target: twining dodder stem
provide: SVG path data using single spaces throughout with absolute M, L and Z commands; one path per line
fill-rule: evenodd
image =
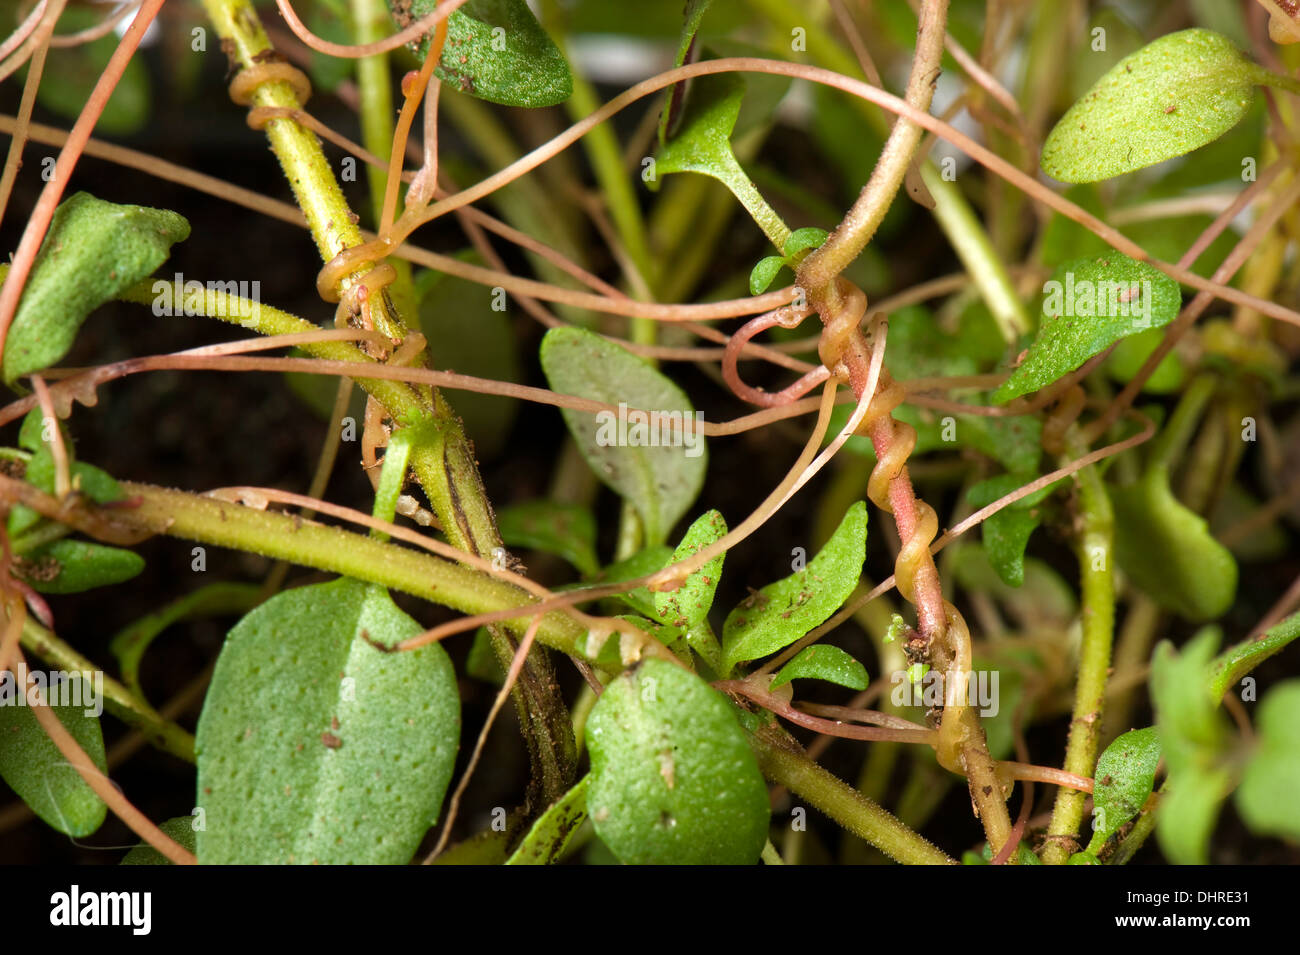
M 935 512 L 916 497 L 905 462 L 915 444 L 915 431 L 891 416 L 903 397 L 901 389 L 884 370 L 861 430 L 870 437 L 878 460 L 867 490 L 874 504 L 893 514 L 903 544 L 896 565 L 900 593 L 917 607 L 919 643 L 912 651 L 944 675 L 948 706 L 937 754 L 945 768 L 966 774 L 973 802 L 995 854 L 1009 838 L 1011 825 L 1003 793 L 976 710 L 963 702 L 970 665 L 969 638 L 957 612 L 943 600 L 939 575 L 928 548 L 938 530 Z M 921 128 L 902 117 L 895 124 L 871 176 L 851 210 L 825 244 L 806 258 L 798 271 L 799 285 L 825 325 L 820 351 L 827 369 L 847 379 L 859 401 L 868 385 L 871 347 L 860 329 L 866 306 L 864 293 L 837 276 L 864 249 L 896 196 L 921 139 Z M 926 0 L 921 15 L 916 51 L 906 93 L 907 103 L 924 112 L 929 110 L 943 49 L 948 0 Z

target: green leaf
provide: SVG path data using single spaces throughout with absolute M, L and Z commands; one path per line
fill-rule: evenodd
M 0 776 L 40 819 L 58 831 L 76 838 L 93 834 L 105 820 L 107 807 L 66 759 L 40 725 L 27 702 L 24 682 L 21 686 L 11 671 L 0 677 Z M 102 731 L 97 713 L 102 703 L 98 687 L 83 680 L 77 672 L 50 684 L 48 679 L 40 681 L 40 690 L 60 721 L 101 772 L 107 773 Z M 20 665 L 19 674 L 25 682 L 28 670 Z M 32 673 L 34 681 L 47 675 Z
M 346 4 L 337 0 L 322 0 L 307 7 L 303 18 L 310 30 L 321 38 L 340 44 L 347 44 L 360 42 L 353 30 L 353 20 Z M 332 92 L 344 81 L 352 78 L 357 60 L 343 57 L 337 57 L 313 50 L 308 67 L 308 72 L 314 89 Z
M 814 227 L 805 227 L 793 231 L 785 243 L 783 249 L 784 254 L 787 259 L 793 259 L 802 252 L 820 247 L 829 238 L 829 233 L 825 230 Z
M 1115 515 L 1115 559 L 1134 584 L 1163 607 L 1193 621 L 1211 620 L 1227 612 L 1235 599 L 1238 575 L 1237 563 L 1229 550 L 1214 538 L 1205 519 L 1181 503 L 1170 488 L 1167 467 L 1155 466 L 1135 485 L 1109 489 Z
M 1179 865 L 1204 865 L 1208 863 L 1208 846 L 1220 809 L 1232 786 L 1231 773 L 1223 769 L 1214 769 L 1201 774 L 1182 774 L 1175 783 L 1172 779 L 1163 792 L 1158 812 L 1156 833 L 1161 849 L 1171 863 Z
M 788 228 L 763 198 L 734 155 L 730 139 L 738 121 L 745 90 L 744 80 L 731 72 L 698 77 L 693 83 L 680 127 L 675 136 L 660 147 L 655 160 L 655 176 L 646 181 L 649 189 L 658 190 L 660 176 L 673 173 L 691 172 L 710 176 L 725 184 L 777 248 L 783 248 L 791 233 Z
M 1020 587 L 1024 581 L 1024 554 L 1030 536 L 1043 520 L 1038 506 L 1056 485 L 1050 485 L 1033 493 L 987 518 L 981 526 L 984 545 L 991 564 L 1003 582 L 1012 587 Z M 1035 479 L 1039 475 L 1023 473 L 1000 475 L 980 482 L 970 487 L 967 493 L 967 501 L 977 509 L 987 506 Z
M 1106 179 L 1185 154 L 1215 140 L 1239 122 L 1251 105 L 1254 85 L 1267 81 L 1267 72 L 1244 56 L 1226 37 L 1208 30 L 1190 29 L 1163 36 L 1120 61 L 1068 110 L 1047 138 L 1042 151 L 1042 169 L 1058 181 L 1077 183 Z
M 1161 757 L 1159 734 L 1153 726 L 1123 733 L 1109 745 L 1098 760 L 1095 772 L 1093 835 L 1087 851 L 1094 854 L 1100 851 L 1106 840 L 1140 812 L 1153 790 L 1156 771 Z
M 572 94 L 573 80 L 567 60 L 531 12 L 525 0 L 471 0 L 447 18 L 447 38 L 435 75 L 456 89 L 489 102 L 518 107 L 547 107 L 564 102 Z M 405 27 L 434 11 L 437 0 L 389 0 L 389 7 L 399 25 Z M 422 65 L 432 39 L 427 36 L 411 47 Z
M 419 301 L 420 328 L 429 343 L 434 368 L 497 381 L 518 382 L 523 378 L 516 347 L 516 337 L 502 296 L 487 286 L 429 269 L 415 275 L 415 286 Z M 451 399 L 481 460 L 495 456 L 505 448 L 520 406 L 518 399 L 456 390 Z M 461 253 L 455 258 L 473 265 L 485 264 L 476 253 Z
M 677 67 L 682 66 L 693 53 L 698 32 L 705 13 L 713 0 L 686 0 L 683 16 L 682 28 L 673 65 Z M 689 82 L 674 83 L 667 90 L 667 100 L 661 113 L 658 128 L 658 138 L 661 146 L 666 142 L 670 134 L 675 133 L 682 114 L 682 109 Z
M 654 603 L 657 619 L 679 630 L 685 630 L 705 620 L 712 604 L 725 557 L 725 551 L 690 575 L 676 591 L 654 592 Z M 687 559 L 723 537 L 728 532 L 725 520 L 718 510 L 711 510 L 700 517 L 689 528 L 668 563 L 676 563 Z
M 707 467 L 707 450 L 703 435 L 687 433 L 690 426 L 700 421 L 685 393 L 654 367 L 592 332 L 570 326 L 549 330 L 542 341 L 540 355 L 543 369 L 552 390 L 620 406 L 620 413 L 602 412 L 596 415 L 562 408 L 568 427 L 585 459 L 600 479 L 635 506 L 643 522 L 646 542 L 660 545 L 698 496 Z M 662 414 L 657 422 L 643 413 L 632 414 L 627 408 Z
M 1300 791 L 1300 742 L 1296 731 L 1300 724 L 1300 679 L 1279 683 L 1265 697 L 1260 705 L 1256 725 L 1258 737 L 1257 747 L 1246 768 L 1235 798 L 1236 805 L 1244 821 L 1254 832 L 1300 840 L 1300 818 L 1295 809 L 1296 794 Z
M 760 259 L 751 272 L 749 282 L 751 294 L 756 295 L 763 294 L 770 286 L 786 263 L 784 257 L 772 255 Z
M 580 505 L 544 500 L 536 500 L 508 506 L 497 512 L 498 526 L 504 543 L 511 547 L 536 549 L 561 556 L 585 576 L 593 576 L 599 572 L 599 561 L 596 551 L 597 526 L 595 518 L 589 509 Z
M 619 583 L 648 575 L 656 572 L 668 564 L 672 556 L 672 550 L 664 545 L 656 545 L 644 549 L 624 560 L 608 566 L 599 575 L 598 582 L 604 584 Z M 630 591 L 616 595 L 616 598 L 649 618 L 657 618 L 656 597 L 647 587 L 643 586 Z
M 506 673 L 492 647 L 490 634 L 486 627 L 481 627 L 476 630 L 466 659 L 465 670 L 468 675 L 484 682 L 499 686 L 504 683 Z
M 770 684 L 772 689 L 797 678 L 820 679 L 859 691 L 865 690 L 869 682 L 866 668 L 845 651 L 833 645 L 815 644 L 804 649 L 780 670 Z
M 145 562 L 139 555 L 129 550 L 80 540 L 60 539 L 27 554 L 18 568 L 19 572 L 38 592 L 50 594 L 71 594 L 99 587 L 110 586 L 133 578 L 143 570 Z
M 159 824 L 159 829 L 191 853 L 195 851 L 196 832 L 194 828 L 195 816 L 182 816 L 169 819 Z M 142 842 L 128 852 L 122 860 L 120 865 L 172 865 L 173 863 L 148 843 Z
M 767 788 L 742 729 L 724 698 L 693 673 L 665 661 L 651 659 L 609 683 L 590 715 L 586 730 L 592 765 L 587 805 L 598 836 L 626 864 L 691 864 L 744 865 L 756 862 L 765 843 L 770 816 Z
M 587 793 L 591 777 L 587 775 L 570 789 L 566 794 L 537 819 L 519 846 L 505 864 L 510 865 L 549 865 L 558 861 L 578 829 L 587 818 Z
M 42 105 L 70 121 L 74 121 L 80 117 L 93 89 L 118 46 L 118 37 L 110 33 L 91 42 L 71 47 L 49 47 L 36 98 Z M 101 135 L 126 136 L 139 132 L 147 123 L 151 114 L 151 90 L 149 72 L 142 58 L 133 57 L 128 63 L 95 125 L 96 132 Z M 103 23 L 104 8 L 69 4 L 59 18 L 59 34 L 71 34 Z
M 1286 618 L 1271 628 L 1258 638 L 1249 638 L 1226 650 L 1216 658 L 1211 666 L 1210 695 L 1215 700 L 1221 700 L 1225 693 L 1258 665 L 1300 637 L 1300 611 Z
M 46 431 L 44 414 L 41 408 L 37 406 L 32 408 L 30 412 L 25 416 L 21 425 L 18 441 L 18 446 L 32 452 L 38 452 L 46 444 L 45 435 Z M 65 444 L 71 445 L 71 437 L 66 427 L 60 421 L 59 426 L 63 434 Z M 51 429 L 50 433 L 51 437 L 53 433 Z
M 169 211 L 106 202 L 80 191 L 58 206 L 26 285 L 6 341 L 3 360 L 3 378 L 10 385 L 20 376 L 53 366 L 67 354 L 81 325 L 93 310 L 125 288 L 148 276 L 167 259 L 171 245 L 188 237 L 190 228 L 186 219 Z
M 402 864 L 409 860 L 427 829 L 436 821 L 453 768 L 459 735 L 459 705 L 455 675 L 446 653 L 435 643 L 410 652 L 384 653 L 369 641 L 388 647 L 425 629 L 397 608 L 384 589 L 344 578 L 280 593 L 248 614 L 231 630 L 221 651 L 197 728 L 198 804 L 206 810 L 206 828 L 198 833 L 197 852 L 201 864 L 320 863 Z
M 1221 634 L 1217 627 L 1205 627 L 1178 653 L 1167 640 L 1158 645 L 1152 660 L 1150 686 L 1160 743 L 1169 772 L 1157 813 L 1157 838 L 1166 856 L 1175 864 L 1204 864 L 1208 858 L 1208 844 L 1221 803 L 1231 790 L 1232 774 L 1223 764 L 1230 743 L 1229 732 L 1216 700 L 1207 689 L 1207 673 Z
M 1053 383 L 1120 339 L 1149 329 L 1164 327 L 1176 317 L 1182 304 L 1178 284 L 1154 268 L 1114 251 L 1098 258 L 1074 260 L 1060 265 L 1045 287 L 1040 329 L 1024 360 L 994 394 L 994 401 L 1002 403 Z
M 102 469 L 80 461 L 73 461 L 68 470 L 73 489 L 88 496 L 97 503 L 104 504 L 120 500 L 125 496 L 119 483 Z M 56 485 L 56 468 L 48 444 L 33 455 L 28 464 L 25 478 L 28 483 L 48 493 L 54 493 Z
M 734 608 L 725 621 L 723 633 L 724 671 L 729 672 L 738 662 L 760 658 L 788 646 L 825 621 L 841 606 L 857 586 L 865 557 L 867 522 L 865 502 L 858 501 L 847 510 L 837 529 L 821 550 L 805 568 L 764 588 Z

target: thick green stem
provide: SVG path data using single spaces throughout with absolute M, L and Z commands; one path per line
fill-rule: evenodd
M 1064 769 L 1079 776 L 1092 777 L 1098 753 L 1107 679 L 1110 665 L 1115 613 L 1114 560 L 1114 519 L 1111 503 L 1099 471 L 1094 465 L 1077 472 L 1080 531 L 1075 549 L 1081 568 L 1082 614 L 1083 630 L 1075 698 Z M 1064 787 L 1059 788 L 1042 858 L 1046 864 L 1064 864 L 1078 847 L 1076 836 L 1084 816 L 1086 793 Z M 1068 440 L 1067 457 L 1074 459 L 1086 453 L 1075 434 Z
M 907 864 L 953 864 L 954 860 L 927 840 L 901 823 L 898 819 L 808 758 L 779 730 L 762 729 L 749 738 L 765 776 L 803 798 L 849 831 L 870 843 L 895 860 Z

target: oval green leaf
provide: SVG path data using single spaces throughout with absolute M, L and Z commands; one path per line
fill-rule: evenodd
M 1123 733 L 1107 747 L 1098 761 L 1095 772 L 1093 835 L 1086 852 L 1097 854 L 1108 838 L 1138 814 L 1153 791 L 1155 775 L 1161 756 L 1159 736 L 1154 726 Z
M 1252 104 L 1253 86 L 1266 80 L 1269 73 L 1245 57 L 1228 38 L 1207 29 L 1189 29 L 1166 35 L 1121 60 L 1066 112 L 1045 141 L 1041 162 L 1043 170 L 1060 182 L 1081 183 L 1106 179 L 1185 154 L 1215 140 L 1239 122 Z
M 772 689 L 798 678 L 819 679 L 860 691 L 865 690 L 869 682 L 866 668 L 845 651 L 833 645 L 815 644 L 804 649 L 780 670 L 770 684 Z
M 822 549 L 806 567 L 752 595 L 731 611 L 723 626 L 723 668 L 727 673 L 739 662 L 763 657 L 795 642 L 830 617 L 844 602 L 857 586 L 865 557 L 867 522 L 865 502 L 858 501 L 848 509 L 835 532 Z
M 572 94 L 573 80 L 567 60 L 533 15 L 525 0 L 471 0 L 447 18 L 447 38 L 435 75 L 462 92 L 493 103 L 523 107 L 546 107 L 564 102 Z M 389 6 L 398 24 L 403 28 L 433 12 L 437 0 L 389 0 Z M 411 45 L 422 64 L 431 41 L 428 36 Z
M 1121 339 L 1172 322 L 1181 308 L 1181 295 L 1177 283 L 1154 268 L 1115 251 L 1096 258 L 1072 260 L 1061 265 L 1045 285 L 1039 331 L 1025 358 L 993 395 L 993 401 L 1001 403 L 1042 388 L 1081 366 L 1084 362 Z
M 543 339 L 540 351 L 541 365 L 552 390 L 616 405 L 621 411 L 592 413 L 561 409 L 568 427 L 585 459 L 602 481 L 633 504 L 642 519 L 648 544 L 662 544 L 674 525 L 692 505 L 702 486 L 707 466 L 707 451 L 703 434 L 689 432 L 699 421 L 686 394 L 662 373 L 624 349 L 591 332 L 570 326 L 550 330 Z M 659 413 L 657 420 L 646 413 Z
M 11 671 L 0 676 L 0 776 L 40 819 L 57 830 L 75 838 L 93 834 L 104 821 L 108 808 L 66 759 L 40 725 L 28 704 L 24 690 L 27 668 L 20 665 L 18 674 L 24 682 L 21 686 Z M 101 772 L 107 773 L 104 743 L 98 714 L 102 701 L 95 692 L 96 688 L 75 673 L 51 686 L 44 682 L 39 686 L 45 699 L 52 703 L 57 717 Z
M 18 571 L 38 592 L 50 594 L 70 594 L 123 582 L 136 576 L 144 569 L 145 561 L 133 551 L 86 541 L 62 539 L 40 548 L 25 556 L 18 565 Z
M 389 646 L 422 632 L 423 627 L 400 610 L 382 588 L 346 578 L 283 592 L 249 613 L 230 632 L 218 660 L 197 729 L 198 803 L 207 816 L 196 842 L 201 864 L 312 863 L 402 864 L 409 860 L 427 829 L 436 821 L 453 768 L 459 735 L 459 704 L 455 674 L 446 653 L 434 643 L 411 652 L 385 653 L 370 643 Z
M 58 206 L 32 269 L 6 340 L 3 359 L 3 378 L 8 385 L 21 376 L 54 365 L 67 354 L 81 325 L 93 310 L 130 285 L 149 275 L 167 259 L 171 245 L 188 237 L 191 228 L 184 218 L 170 211 L 106 202 L 84 192 L 78 192 Z
M 586 728 L 593 769 L 586 803 L 598 835 L 622 862 L 630 864 L 754 864 L 766 842 L 770 813 L 767 788 L 742 729 L 723 697 L 692 673 L 665 661 L 651 659 L 609 683 L 592 711 Z

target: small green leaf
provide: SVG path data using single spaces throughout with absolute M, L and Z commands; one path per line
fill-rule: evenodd
M 676 591 L 655 592 L 654 599 L 657 619 L 679 630 L 685 630 L 705 620 L 712 604 L 725 557 L 723 552 L 689 576 Z M 719 511 L 711 510 L 696 520 L 687 531 L 668 563 L 676 563 L 687 559 L 723 537 L 727 532 L 727 524 Z
M 119 483 L 102 469 L 80 461 L 73 461 L 68 469 L 73 489 L 88 496 L 97 503 L 103 504 L 121 500 L 124 495 Z M 28 483 L 50 494 L 54 493 L 56 486 L 56 467 L 49 446 L 44 444 L 32 457 L 28 463 L 25 479 Z
M 738 662 L 760 658 L 788 646 L 825 621 L 842 605 L 858 584 L 865 556 L 867 521 L 865 502 L 858 501 L 848 509 L 835 532 L 822 549 L 805 568 L 764 588 L 734 608 L 725 621 L 723 633 L 724 670 L 729 672 Z
M 1204 518 L 1180 503 L 1169 486 L 1167 467 L 1155 466 L 1136 484 L 1109 490 L 1115 513 L 1115 559 L 1134 584 L 1162 606 L 1194 622 L 1216 618 L 1229 610 L 1235 598 L 1238 576 L 1237 564 L 1230 551 L 1213 537 Z
M 655 160 L 655 176 L 647 181 L 649 189 L 658 190 L 660 177 L 672 173 L 691 172 L 710 176 L 725 184 L 777 248 L 783 248 L 791 233 L 789 229 L 761 195 L 734 155 L 730 139 L 738 121 L 745 90 L 745 82 L 732 72 L 699 77 L 693 82 L 680 127 L 674 137 L 660 147 Z
M 751 295 L 762 295 L 770 286 L 786 263 L 785 259 L 780 256 L 773 255 L 760 259 L 751 272 L 749 283 Z
M 1175 864 L 1204 864 L 1208 858 L 1208 844 L 1220 806 L 1232 788 L 1232 773 L 1223 763 L 1231 740 L 1225 720 L 1207 686 L 1210 662 L 1221 637 L 1217 627 L 1205 627 L 1178 653 L 1167 640 L 1158 645 L 1152 660 L 1150 686 L 1160 742 L 1169 775 L 1157 813 L 1157 838 L 1166 856 Z
M 644 549 L 624 560 L 608 566 L 601 571 L 597 582 L 604 584 L 615 584 L 653 574 L 667 565 L 672 556 L 672 550 L 664 545 L 656 545 Z M 620 600 L 646 617 L 657 619 L 656 597 L 647 587 L 643 586 L 615 596 Z
M 476 630 L 466 659 L 465 670 L 468 675 L 484 682 L 499 686 L 504 683 L 506 673 L 492 647 L 490 634 L 486 627 L 481 627 Z
M 1170 862 L 1177 865 L 1204 865 L 1208 863 L 1208 846 L 1222 805 L 1232 788 L 1231 773 L 1224 769 L 1214 769 L 1201 773 L 1183 773 L 1163 788 L 1156 829 L 1157 839 L 1163 852 Z
M 626 864 L 694 864 L 741 865 L 756 863 L 766 840 L 770 815 L 767 787 L 741 727 L 724 697 L 691 672 L 665 661 L 651 659 L 609 683 L 590 715 L 586 731 L 593 769 L 586 803 L 598 836 Z
M 196 831 L 194 827 L 195 817 L 188 816 L 170 818 L 159 825 L 159 829 L 191 853 L 195 852 Z M 169 865 L 174 864 L 149 844 L 142 842 L 127 853 L 119 865 Z
M 1003 403 L 1054 382 L 1122 338 L 1170 323 L 1177 315 L 1182 304 L 1178 284 L 1154 268 L 1114 251 L 1098 258 L 1074 260 L 1060 265 L 1045 287 L 1040 329 L 1024 360 L 994 394 L 994 402 Z
M 12 671 L 0 675 L 0 776 L 40 819 L 58 831 L 76 838 L 93 834 L 105 820 L 107 807 L 59 750 L 40 725 L 27 702 L 25 684 L 20 686 Z M 103 704 L 94 686 L 75 673 L 51 686 L 47 680 L 40 685 L 41 692 L 65 727 L 101 772 L 108 773 L 97 703 Z M 26 679 L 26 667 L 18 667 L 20 674 Z
M 1260 705 L 1256 725 L 1258 737 L 1257 747 L 1246 768 L 1234 801 L 1243 819 L 1252 830 L 1261 834 L 1276 835 L 1290 839 L 1300 839 L 1300 819 L 1295 806 L 1296 795 L 1300 790 L 1300 739 L 1296 736 L 1300 723 L 1300 679 L 1279 683 L 1266 695 Z
M 1261 663 L 1300 637 L 1300 611 L 1279 622 L 1258 638 L 1249 638 L 1231 647 L 1218 656 L 1211 665 L 1210 695 L 1215 700 L 1221 700 L 1225 692 Z
M 1077 183 L 1103 180 L 1185 154 L 1215 140 L 1239 122 L 1251 105 L 1254 86 L 1268 80 L 1268 72 L 1246 58 L 1228 38 L 1208 30 L 1191 29 L 1165 35 L 1120 61 L 1066 112 L 1047 138 L 1042 151 L 1042 169 L 1058 181 Z
M 797 678 L 820 679 L 859 691 L 865 690 L 869 682 L 866 668 L 845 651 L 833 645 L 815 644 L 804 649 L 780 670 L 770 684 L 772 689 Z
M 362 42 L 353 31 L 353 20 L 349 12 L 347 4 L 338 0 L 322 0 L 309 6 L 305 12 L 304 19 L 309 29 L 319 37 L 340 44 Z M 313 50 L 308 68 L 313 89 L 332 92 L 343 82 L 353 77 L 357 60 L 344 57 L 337 57 Z
M 698 495 L 707 469 L 707 450 L 703 435 L 688 430 L 700 421 L 685 393 L 654 367 L 594 333 L 572 326 L 551 329 L 542 340 L 540 355 L 543 369 L 552 390 L 620 406 L 620 412 L 587 413 L 563 408 L 563 416 L 585 459 L 600 479 L 635 506 L 643 522 L 648 544 L 661 544 Z M 645 413 L 660 413 L 657 420 Z
M 793 231 L 785 243 L 783 249 L 784 254 L 787 259 L 792 259 L 804 251 L 820 247 L 829 238 L 829 233 L 822 229 L 814 227 L 805 227 Z
M 425 629 L 400 610 L 382 588 L 346 578 L 280 593 L 248 614 L 231 630 L 222 649 L 197 727 L 198 805 L 206 810 L 206 828 L 198 833 L 197 854 L 201 863 L 344 863 L 399 864 L 408 862 L 427 829 L 436 821 L 452 771 L 459 737 L 459 704 L 455 675 L 446 653 L 436 643 L 409 652 L 385 653 L 370 642 L 388 647 Z
M 529 832 L 505 864 L 510 865 L 548 865 L 557 862 L 578 829 L 587 818 L 587 792 L 591 776 L 586 775 L 535 821 Z
M 1094 854 L 1100 851 L 1107 839 L 1138 814 L 1153 791 L 1155 775 L 1161 756 L 1159 736 L 1154 726 L 1123 733 L 1109 745 L 1098 760 L 1094 775 L 1094 833 L 1087 851 Z
M 984 545 L 990 562 L 1003 582 L 1012 587 L 1020 587 L 1024 581 L 1024 554 L 1030 536 L 1043 520 L 1038 506 L 1056 485 L 1050 485 L 1033 493 L 987 518 L 981 526 Z M 979 482 L 967 491 L 967 501 L 977 509 L 987 506 L 1035 479 L 1039 475 L 1023 473 L 1001 475 Z
M 53 542 L 26 555 L 18 567 L 19 572 L 38 592 L 50 594 L 71 594 L 99 587 L 110 586 L 134 578 L 144 569 L 145 561 L 133 551 L 86 541 L 62 539 Z
M 3 378 L 10 385 L 19 377 L 54 365 L 67 354 L 81 325 L 93 310 L 125 288 L 148 276 L 167 259 L 171 245 L 188 237 L 190 228 L 186 219 L 169 211 L 106 202 L 80 191 L 58 206 L 26 285 L 6 341 L 3 359 Z
M 37 405 L 24 418 L 20 428 L 18 446 L 32 452 L 38 452 L 46 443 L 45 438 L 46 432 L 45 417 L 41 408 Z M 71 438 L 66 427 L 60 421 L 59 426 L 62 432 L 66 444 L 70 444 Z M 53 436 L 52 428 L 49 433 Z
M 1105 369 L 1112 379 L 1122 383 L 1127 383 L 1136 377 L 1147 359 L 1164 338 L 1164 333 L 1159 329 L 1150 329 L 1120 340 L 1104 363 Z M 1158 364 L 1155 370 L 1143 385 L 1142 391 L 1151 394 L 1167 394 L 1180 392 L 1188 376 L 1187 366 L 1182 356 L 1171 350 Z
M 597 526 L 595 518 L 589 509 L 580 505 L 544 500 L 536 500 L 509 506 L 498 511 L 498 526 L 504 543 L 511 547 L 536 549 L 561 556 L 585 576 L 594 576 L 599 570 L 599 561 L 596 551 Z
M 1067 865 L 1101 865 L 1100 859 L 1091 853 L 1086 852 L 1077 852 L 1071 855 L 1067 861 Z
M 435 75 L 461 92 L 501 105 L 538 108 L 562 103 L 572 94 L 573 80 L 567 60 L 531 12 L 525 0 L 471 0 L 447 18 L 447 38 Z M 437 0 L 389 0 L 389 7 L 400 27 L 405 27 L 434 11 Z M 429 48 L 431 33 L 411 46 L 421 65 Z

